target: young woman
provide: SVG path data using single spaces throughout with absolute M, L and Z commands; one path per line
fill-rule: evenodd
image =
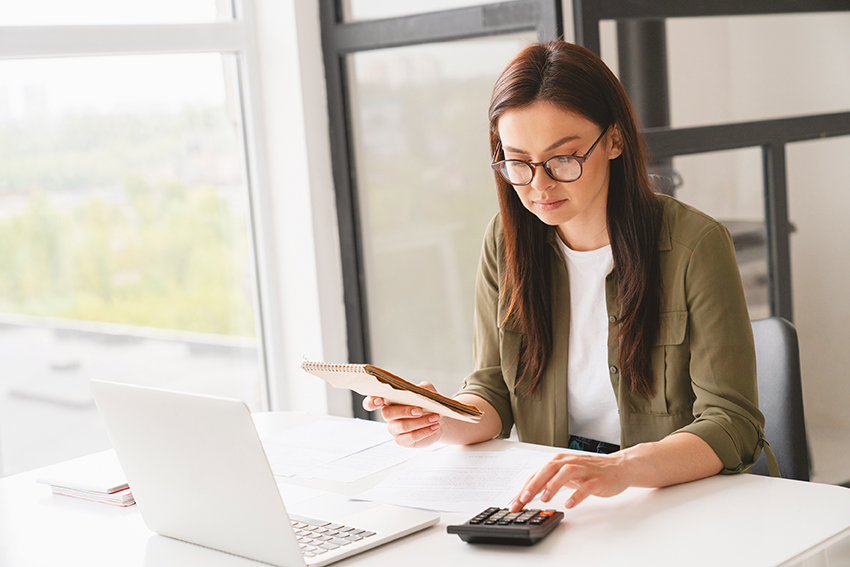
M 732 241 L 723 225 L 675 199 L 654 193 L 645 167 L 645 154 L 631 105 L 619 81 L 594 53 L 563 41 L 526 47 L 507 67 L 495 84 L 489 111 L 492 151 L 501 211 L 486 229 L 476 286 L 474 338 L 474 372 L 467 377 L 457 399 L 478 406 L 485 414 L 478 425 L 443 418 L 414 407 L 387 405 L 371 397 L 363 402 L 368 410 L 380 409 L 399 445 L 424 446 L 437 441 L 466 444 L 508 436 L 515 425 L 520 441 L 591 451 L 557 455 L 531 478 L 510 506 L 516 511 L 541 492 L 545 503 L 562 487 L 575 489 L 566 504 L 569 509 L 590 495 L 613 496 L 630 486 L 661 487 L 714 475 L 747 470 L 758 458 L 764 443 L 762 414 L 758 411 L 753 338 Z

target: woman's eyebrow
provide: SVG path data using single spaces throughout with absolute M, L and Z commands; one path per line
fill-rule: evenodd
M 566 136 L 556 141 L 545 149 L 544 151 L 549 151 L 558 147 L 568 142 L 580 139 L 580 136 L 570 135 L 571 136 Z M 510 146 L 503 144 L 503 149 L 510 152 L 515 153 L 526 155 L 530 155 L 530 153 L 520 149 L 514 148 Z

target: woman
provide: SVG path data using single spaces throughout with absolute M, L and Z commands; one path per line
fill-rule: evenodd
M 369 398 L 363 404 L 369 410 L 381 408 L 391 433 L 402 446 L 423 446 L 436 442 L 467 444 L 509 435 L 514 425 L 521 441 L 593 451 L 558 455 L 531 477 L 510 506 L 515 512 L 539 494 L 545 503 L 562 487 L 575 488 L 565 507 L 571 508 L 590 495 L 613 496 L 630 486 L 661 487 L 724 473 L 744 472 L 756 461 L 764 444 L 762 414 L 758 411 L 753 338 L 731 238 L 723 225 L 690 207 L 652 191 L 634 113 L 621 84 L 597 56 L 583 48 L 562 41 L 528 46 L 506 68 L 495 85 L 489 111 L 491 143 L 501 210 L 487 228 L 476 286 L 474 372 L 467 377 L 457 399 L 478 406 L 485 414 L 478 425 L 446 419 L 414 407 L 385 405 L 381 399 Z

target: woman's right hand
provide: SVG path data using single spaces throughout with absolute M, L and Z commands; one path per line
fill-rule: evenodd
M 395 440 L 397 444 L 403 447 L 424 447 L 430 445 L 439 440 L 442 434 L 442 426 L 439 414 L 425 412 L 422 408 L 414 406 L 387 404 L 383 398 L 375 397 L 366 397 L 363 402 L 363 407 L 368 411 L 374 411 L 380 409 L 382 416 L 388 425 L 388 430 Z M 436 393 L 435 387 L 430 382 L 420 382 L 420 386 Z

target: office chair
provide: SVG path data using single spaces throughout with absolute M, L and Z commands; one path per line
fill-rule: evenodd
M 799 350 L 796 330 L 792 323 L 778 316 L 752 322 L 756 353 L 759 406 L 766 418 L 765 437 L 776 455 L 782 478 L 808 481 L 810 477 L 809 460 L 802 395 Z M 763 453 L 751 471 L 756 474 L 769 475 L 766 458 Z

